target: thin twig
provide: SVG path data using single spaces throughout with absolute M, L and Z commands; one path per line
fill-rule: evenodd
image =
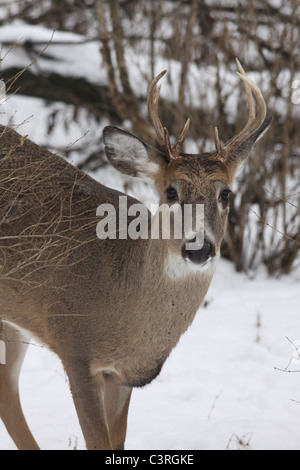
M 300 246 L 300 242 L 299 242 L 293 238 L 284 233 L 275 227 L 273 226 L 265 220 L 260 217 L 257 213 L 257 212 L 252 209 L 250 209 L 263 224 L 271 228 L 281 235 L 285 238 L 290 240 L 294 242 L 296 244 Z

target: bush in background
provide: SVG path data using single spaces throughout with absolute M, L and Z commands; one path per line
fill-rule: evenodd
M 25 0 L 17 1 L 5 1 L 0 8 L 0 39 L 3 61 L 1 77 L 16 95 L 43 99 L 45 132 L 40 133 L 40 144 L 57 150 L 55 135 L 58 127 L 63 128 L 67 139 L 63 146 L 69 144 L 69 133 L 76 123 L 83 133 L 90 127 L 92 131 L 84 143 L 65 148 L 64 156 L 73 160 L 84 169 L 95 170 L 106 163 L 101 140 L 101 128 L 109 122 L 124 127 L 150 143 L 155 144 L 147 115 L 146 102 L 147 87 L 152 77 L 164 68 L 168 68 L 167 83 L 162 88 L 161 119 L 172 135 L 177 136 L 187 117 L 191 116 L 191 125 L 185 151 L 198 152 L 213 149 L 213 127 L 217 126 L 223 144 L 241 129 L 247 118 L 246 104 L 243 86 L 235 75 L 235 55 L 239 58 L 250 78 L 261 88 L 266 100 L 269 114 L 273 115 L 273 122 L 269 131 L 257 145 L 237 183 L 238 190 L 232 200 L 227 234 L 222 253 L 235 263 L 236 269 L 252 275 L 263 265 L 271 275 L 289 274 L 299 260 L 300 232 L 300 95 L 295 88 L 300 77 L 300 6 L 297 0 L 276 1 L 266 0 L 242 2 L 205 0 L 138 0 L 63 0 L 41 1 Z M 19 77 L 15 84 L 13 80 L 46 44 L 45 30 L 56 30 L 50 45 L 35 65 Z M 23 38 L 10 33 L 17 26 Z

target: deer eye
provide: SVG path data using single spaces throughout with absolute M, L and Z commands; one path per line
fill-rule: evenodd
M 225 190 L 221 191 L 219 198 L 219 200 L 222 204 L 224 208 L 226 208 L 229 202 L 229 197 L 232 191 L 228 189 L 223 189 Z
M 170 188 L 167 188 L 166 192 L 168 200 L 174 202 L 178 200 L 178 198 L 177 191 L 172 187 L 168 187 Z
M 221 199 L 226 200 L 230 199 L 229 198 L 229 196 L 231 192 L 229 189 L 226 189 L 222 191 L 221 194 Z

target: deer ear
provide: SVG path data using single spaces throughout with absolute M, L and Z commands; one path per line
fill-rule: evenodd
M 161 158 L 158 151 L 153 147 L 143 142 L 133 135 L 114 126 L 106 126 L 103 131 L 103 137 L 106 155 L 112 166 L 122 173 L 134 177 L 139 177 L 147 181 L 160 171 L 160 167 L 159 162 Z
M 267 130 L 270 125 L 272 120 L 272 116 L 267 116 L 259 128 L 255 131 L 241 143 L 227 159 L 226 164 L 231 171 L 234 177 L 240 170 L 243 166 L 243 164 L 249 155 L 252 149 L 257 141 L 263 134 Z

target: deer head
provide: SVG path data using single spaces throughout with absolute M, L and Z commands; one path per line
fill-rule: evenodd
M 267 128 L 271 121 L 271 117 L 266 117 L 266 105 L 261 92 L 257 86 L 248 79 L 241 65 L 237 59 L 238 70 L 237 74 L 244 83 L 248 103 L 249 113 L 248 121 L 243 129 L 223 146 L 216 127 L 214 132 L 215 150 L 201 154 L 188 154 L 181 151 L 189 126 L 188 119 L 176 143 L 171 145 L 168 131 L 161 123 L 158 113 L 158 105 L 160 90 L 156 85 L 166 72 L 162 72 L 150 83 L 148 95 L 148 110 L 157 138 L 157 149 L 143 142 L 131 134 L 111 126 L 104 128 L 104 139 L 107 157 L 113 166 L 122 173 L 134 177 L 140 177 L 147 181 L 153 182 L 160 197 L 160 203 L 165 203 L 170 207 L 177 203 L 183 210 L 186 204 L 194 206 L 201 203 L 204 207 L 204 238 L 202 235 L 202 244 L 190 249 L 191 244 L 186 243 L 196 241 L 195 235 L 188 239 L 186 235 L 180 240 L 171 239 L 168 244 L 169 252 L 185 262 L 198 268 L 208 264 L 219 256 L 221 242 L 224 235 L 229 209 L 229 197 L 232 183 L 238 171 L 248 156 L 256 141 Z M 195 216 L 193 214 L 193 226 L 196 226 Z

